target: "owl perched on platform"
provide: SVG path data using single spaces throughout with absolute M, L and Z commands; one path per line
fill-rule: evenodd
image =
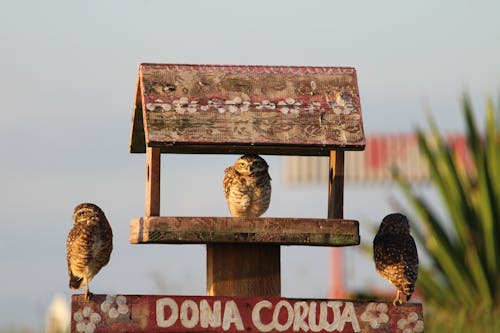
M 258 217 L 266 211 L 270 203 L 271 191 L 271 178 L 268 172 L 268 165 L 264 159 L 257 155 L 254 154 L 250 155 L 244 155 L 239 158 L 234 165 L 225 169 L 225 174 L 223 182 L 223 186 L 226 199 L 230 212 L 233 217 Z
M 401 293 L 406 296 L 406 301 L 408 301 L 413 293 L 418 274 L 418 266 L 419 262 L 418 258 L 417 249 L 414 240 L 409 232 L 409 223 L 405 215 L 397 213 L 385 216 L 373 241 L 373 245 L 374 259 L 377 272 L 397 288 L 397 295 L 393 302 L 393 305 L 402 304 Z
M 86 285 L 85 298 L 89 300 L 89 283 L 102 267 L 106 265 L 109 261 L 112 248 L 112 230 L 102 210 L 96 205 L 89 203 L 82 203 L 75 207 L 73 214 L 73 227 L 68 236 L 66 244 L 67 248 L 67 261 L 69 277 L 69 287 L 72 289 L 79 289 Z

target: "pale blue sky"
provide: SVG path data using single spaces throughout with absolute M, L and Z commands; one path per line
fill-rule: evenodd
M 205 259 L 203 246 L 133 246 L 128 244 L 128 226 L 131 219 L 142 215 L 144 207 L 144 155 L 132 155 L 127 152 L 138 63 L 144 62 L 234 64 L 354 66 L 357 70 L 366 133 L 405 132 L 425 123 L 425 109 L 431 107 L 440 126 L 447 130 L 461 130 L 459 99 L 464 90 L 469 91 L 480 115 L 486 96 L 497 98 L 500 86 L 500 3 L 493 1 L 424 1 L 414 2 L 388 1 L 162 1 L 3 1 L 0 5 L 0 26 L 2 79 L 0 83 L 0 100 L 2 119 L 0 123 L 0 199 L 3 222 L 0 237 L 0 326 L 42 327 L 44 310 L 56 292 L 69 297 L 65 259 L 65 239 L 70 228 L 72 208 L 79 202 L 90 201 L 97 203 L 105 210 L 115 232 L 115 248 L 110 263 L 90 285 L 96 293 L 204 294 Z M 234 161 L 235 156 L 205 156 L 169 155 L 163 158 L 162 214 L 167 215 L 228 215 L 220 187 L 223 169 Z M 283 295 L 291 297 L 325 297 L 328 287 L 327 248 L 287 247 L 283 249 Z M 288 187 L 280 178 L 281 159 L 269 156 L 273 181 L 273 202 L 266 216 L 326 217 L 326 186 Z M 385 200 L 400 193 L 393 187 L 350 185 L 346 184 L 345 216 L 366 224 L 380 219 L 391 210 Z M 347 249 L 349 287 L 355 289 L 376 286 L 389 287 L 376 274 L 370 261 L 363 260 L 356 249 Z M 371 237 L 364 229 L 362 242 L 371 243 Z

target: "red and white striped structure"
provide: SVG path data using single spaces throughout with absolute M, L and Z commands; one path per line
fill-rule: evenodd
M 345 181 L 358 183 L 367 182 L 388 182 L 392 180 L 391 172 L 393 168 L 397 167 L 405 177 L 412 182 L 424 182 L 429 180 L 429 172 L 425 161 L 420 152 L 416 135 L 412 134 L 380 134 L 366 137 L 366 146 L 364 151 L 345 151 L 345 164 L 344 173 Z M 327 157 L 284 156 L 283 171 L 286 182 L 290 184 L 325 183 L 328 179 L 329 162 Z M 447 142 L 463 164 L 466 170 L 471 168 L 471 160 L 467 148 L 467 138 L 461 134 L 447 135 Z

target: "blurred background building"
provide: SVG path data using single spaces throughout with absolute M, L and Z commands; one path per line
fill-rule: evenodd
M 429 173 L 425 161 L 419 151 L 417 135 L 409 134 L 383 134 L 367 136 L 366 141 L 366 147 L 364 151 L 345 151 L 345 161 L 344 178 L 346 182 L 365 184 L 381 184 L 392 181 L 391 173 L 394 168 L 398 169 L 404 177 L 415 183 L 421 183 L 429 180 Z M 329 157 L 283 156 L 283 173 L 286 184 L 305 185 L 313 183 L 328 183 Z M 466 169 L 471 165 L 470 158 L 467 154 L 465 136 L 461 134 L 452 134 L 447 137 L 449 146 L 462 162 Z

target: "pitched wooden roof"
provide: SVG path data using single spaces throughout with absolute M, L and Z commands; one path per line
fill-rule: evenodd
M 351 150 L 363 150 L 365 142 L 356 72 L 354 68 L 346 67 L 234 66 L 207 65 L 147 64 L 140 64 L 130 146 L 131 153 L 144 153 L 146 147 L 160 147 L 162 153 L 250 153 L 288 155 L 328 155 L 330 150 L 340 149 Z

